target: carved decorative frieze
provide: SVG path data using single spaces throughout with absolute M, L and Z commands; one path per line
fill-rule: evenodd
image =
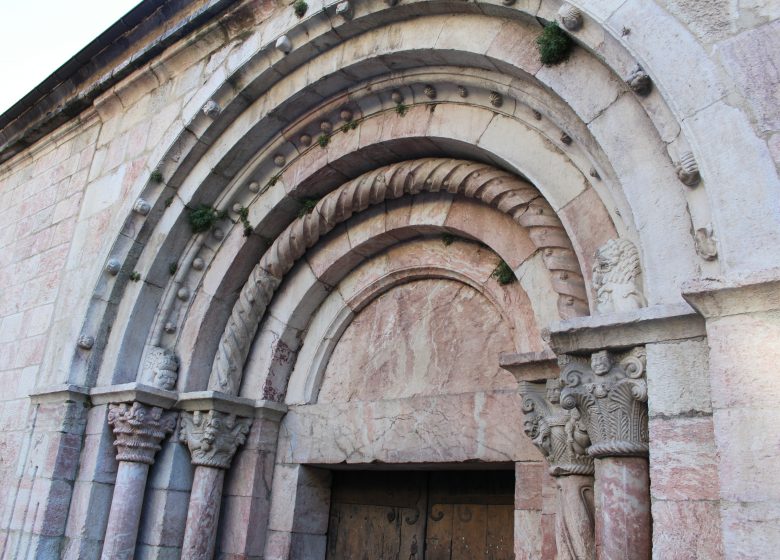
M 144 364 L 144 378 L 156 386 L 166 390 L 173 390 L 176 384 L 179 366 L 179 362 L 173 351 L 164 348 L 154 347 L 147 354 Z
M 646 306 L 646 300 L 643 294 L 640 275 L 641 271 L 639 253 L 637 249 L 631 241 L 624 239 L 610 240 L 596 251 L 593 269 L 593 282 L 596 295 L 596 302 L 597 312 L 601 314 L 634 310 Z
M 208 411 L 183 412 L 179 435 L 181 442 L 186 444 L 189 448 L 193 465 L 228 469 L 238 447 L 244 443 L 252 422 L 252 418 L 242 418 L 232 414 L 212 410 Z
M 577 410 L 592 442 L 587 453 L 594 458 L 613 456 L 646 456 L 648 452 L 647 384 L 645 375 L 646 353 L 642 346 L 621 354 L 614 354 L 607 351 L 593 353 L 589 364 L 582 360 L 564 358 L 561 376 L 563 386 L 559 402 L 564 410 Z
M 175 428 L 176 412 L 166 412 L 162 408 L 144 405 L 138 402 L 109 405 L 108 422 L 111 426 L 115 435 L 115 440 L 114 444 L 117 449 L 117 460 L 149 464 L 153 464 L 156 452 L 160 450 L 160 442 Z
M 578 410 L 564 410 L 560 405 L 561 380 L 547 380 L 546 385 L 538 383 L 522 382 L 519 391 L 523 398 L 524 431 L 546 458 L 550 473 L 554 476 L 573 475 L 591 475 L 594 471 L 593 461 L 586 451 L 591 442 Z

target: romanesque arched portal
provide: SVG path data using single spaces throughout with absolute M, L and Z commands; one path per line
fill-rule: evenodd
M 353 0 L 331 3 L 217 2 L 177 9 L 157 41 L 133 50 L 132 63 L 83 86 L 80 117 L 50 137 L 71 151 L 84 190 L 69 268 L 56 321 L 31 401 L 28 448 L 48 449 L 44 478 L 35 451 L 21 459 L 2 555 L 44 557 L 333 559 L 363 554 L 403 558 L 634 559 L 723 556 L 735 527 L 765 506 L 764 496 L 738 491 L 743 464 L 715 434 L 728 433 L 732 414 L 766 421 L 731 397 L 731 364 L 751 352 L 728 353 L 725 343 L 743 328 L 756 336 L 738 338 L 747 348 L 773 330 L 770 268 L 780 262 L 772 250 L 757 258 L 751 246 L 773 247 L 778 237 L 776 170 L 747 113 L 731 106 L 740 95 L 698 36 L 655 3 L 474 2 Z M 543 27 L 554 20 L 574 43 L 566 60 L 544 64 L 536 45 Z M 31 121 L 25 136 L 9 125 L 2 150 L 23 150 L 8 166 L 22 166 L 25 144 L 46 129 Z M 712 147 L 731 135 L 744 139 L 726 154 Z M 735 195 L 736 179 L 755 196 Z M 76 112 L 76 100 L 53 111 Z M 731 317 L 758 313 L 744 325 Z M 742 52 L 724 44 L 712 52 Z M 697 484 L 678 481 L 685 470 Z

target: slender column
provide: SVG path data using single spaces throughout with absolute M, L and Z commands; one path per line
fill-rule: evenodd
M 112 404 L 109 409 L 108 420 L 113 429 L 116 438 L 117 458 L 119 463 L 102 555 L 103 560 L 133 559 L 143 503 L 143 498 L 149 467 L 154 461 L 154 456 L 159 449 L 161 440 L 175 428 L 175 412 L 164 412 L 161 408 L 143 405 L 139 402 L 131 403 Z
M 546 384 L 521 382 L 519 391 L 523 397 L 524 430 L 544 456 L 549 466 L 549 472 L 555 478 L 558 491 L 558 503 L 556 519 L 556 543 L 559 560 L 595 560 L 593 488 L 593 461 L 587 452 L 590 440 L 577 410 L 564 410 L 560 405 L 560 380 L 548 380 Z
M 192 560 L 211 560 L 214 554 L 217 528 L 225 474 L 238 447 L 243 444 L 253 419 L 236 417 L 236 415 L 211 410 L 182 413 L 180 440 L 188 445 L 192 458 L 192 463 L 196 466 L 190 499 L 181 558 Z
M 578 411 L 592 443 L 587 453 L 596 460 L 595 512 L 596 538 L 596 557 L 600 560 L 649 560 L 651 549 L 651 526 L 649 480 L 647 456 L 648 448 L 647 386 L 645 376 L 646 357 L 644 348 L 640 347 L 619 355 L 604 351 L 592 354 L 590 363 L 580 358 L 564 357 L 561 379 L 565 387 L 561 394 L 561 404 L 564 409 Z

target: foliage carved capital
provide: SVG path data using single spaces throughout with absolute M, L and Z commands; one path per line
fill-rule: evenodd
M 562 369 L 560 380 L 563 386 L 560 397 L 562 409 L 579 411 L 592 443 L 588 450 L 590 456 L 596 458 L 612 456 L 646 456 L 648 452 L 648 428 L 646 366 L 646 353 L 644 347 L 638 347 L 619 355 L 604 350 L 593 354 L 589 361 L 564 355 L 561 361 Z
M 108 422 L 116 436 L 114 444 L 117 449 L 117 461 L 123 461 L 144 463 L 150 465 L 154 463 L 155 454 L 161 449 L 160 442 L 175 429 L 176 412 L 167 412 L 158 407 L 144 405 L 138 402 L 109 405 Z

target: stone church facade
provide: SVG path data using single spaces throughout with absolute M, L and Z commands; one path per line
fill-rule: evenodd
M 780 360 L 780 6 L 774 1 L 612 0 L 367 0 L 287 2 L 272 0 L 145 0 L 0 118 L 0 486 L 0 558 L 275 559 L 768 559 L 780 551 L 780 385 L 776 369 Z M 537 44 L 542 32 L 572 47 L 565 60 L 542 62 Z

